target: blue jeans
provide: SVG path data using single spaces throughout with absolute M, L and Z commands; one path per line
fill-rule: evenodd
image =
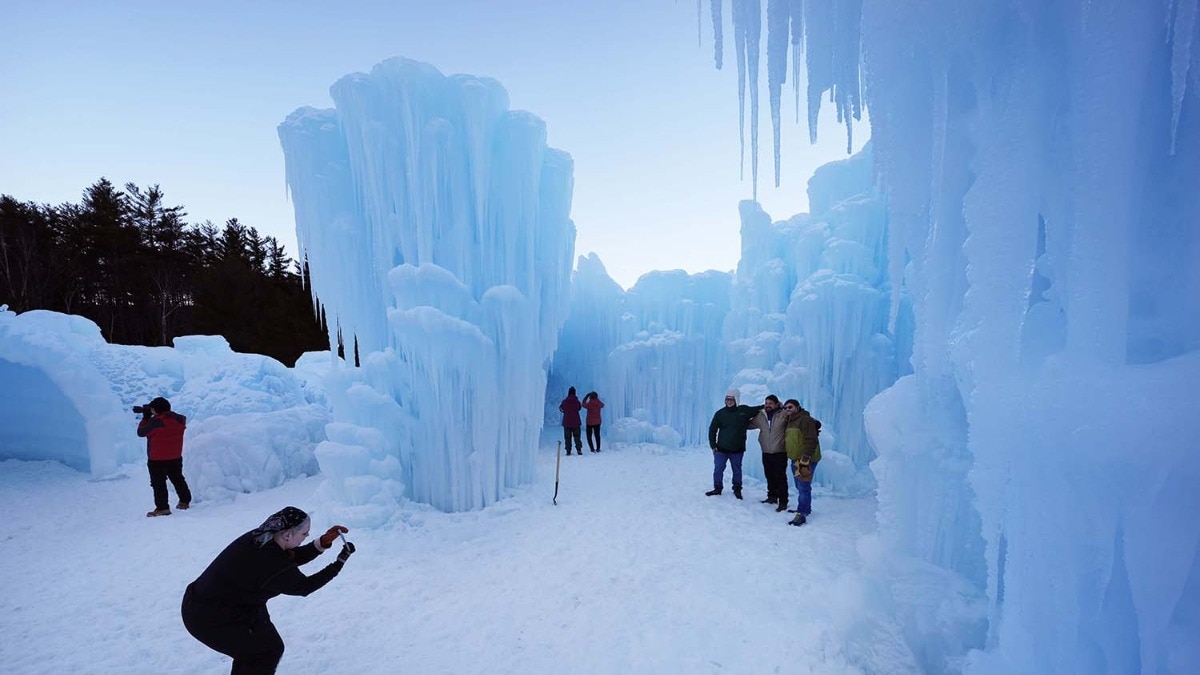
M 795 485 L 798 495 L 797 512 L 806 516 L 811 515 L 811 488 L 812 484 L 811 481 L 804 481 L 797 477 L 794 479 Z
M 811 515 L 812 485 L 811 481 L 803 481 L 800 477 L 795 475 L 797 467 L 795 460 L 792 463 L 792 471 L 798 495 L 797 513 L 807 516 Z M 811 468 L 814 474 L 817 465 L 814 463 Z
M 732 464 L 732 485 L 735 490 L 740 490 L 742 486 L 742 461 L 745 453 L 728 453 L 717 450 L 713 452 L 714 465 L 713 482 L 714 487 L 720 489 L 723 487 L 723 479 L 726 463 L 728 462 Z

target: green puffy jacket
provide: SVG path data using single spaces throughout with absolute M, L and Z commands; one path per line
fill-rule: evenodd
M 788 458 L 793 461 L 799 462 L 807 456 L 809 465 L 815 465 L 821 460 L 821 454 L 819 442 L 820 421 L 813 418 L 809 412 L 802 407 L 790 414 L 787 419 L 785 434 L 785 445 Z
M 758 412 L 762 410 L 764 406 L 753 406 L 740 405 L 723 407 L 716 412 L 710 425 L 708 437 L 710 448 L 728 453 L 743 453 L 745 449 L 747 430 L 749 423 Z

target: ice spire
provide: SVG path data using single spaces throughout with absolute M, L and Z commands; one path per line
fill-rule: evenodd
M 1187 87 L 1188 76 L 1192 58 L 1192 43 L 1197 31 L 1197 10 L 1198 0 L 1177 0 L 1173 3 L 1174 19 L 1172 30 L 1172 61 L 1171 65 L 1172 95 L 1171 153 L 1175 153 L 1176 136 Z
M 798 125 L 800 118 L 800 66 L 802 61 L 804 37 L 803 0 L 791 0 L 790 7 L 792 74 L 792 84 L 795 106 L 795 120 Z
M 404 497 L 452 512 L 493 504 L 507 489 L 531 480 L 546 379 L 545 367 L 565 317 L 575 233 L 569 214 L 573 180 L 571 157 L 546 146 L 546 124 L 530 113 L 508 110 L 508 95 L 496 80 L 465 75 L 445 76 L 432 66 L 405 59 L 389 59 L 365 74 L 346 75 L 330 88 L 337 110 L 298 109 L 278 128 L 296 213 L 298 239 L 309 253 L 313 290 L 363 347 L 362 368 L 337 368 L 328 387 L 336 421 L 317 454 L 327 482 L 322 491 L 360 523 L 387 518 L 386 506 Z
M 745 158 L 745 101 L 746 79 L 746 48 L 745 31 L 742 24 L 746 20 L 741 10 L 742 6 L 741 0 L 733 0 L 733 25 L 735 41 L 735 52 L 737 60 L 739 113 L 739 178 L 744 180 Z
M 781 90 L 787 74 L 787 59 L 789 51 L 789 33 L 791 0 L 768 0 L 767 8 L 768 26 L 767 54 L 768 60 L 768 85 L 773 137 L 774 181 L 775 188 L 780 186 L 780 112 Z
M 744 179 L 745 151 L 745 94 L 748 86 L 750 95 L 750 120 L 752 188 L 755 199 L 757 194 L 758 144 L 758 112 L 759 102 L 758 79 L 761 27 L 761 7 L 760 0 L 734 0 L 733 11 L 736 50 L 738 58 L 739 120 L 739 129 L 741 168 L 740 174 Z
M 714 34 L 714 56 L 715 68 L 719 70 L 723 67 L 723 43 L 722 0 L 711 0 L 711 12 Z
M 762 12 L 760 0 L 741 0 L 745 3 L 746 20 L 744 24 L 747 31 L 746 41 L 748 74 L 751 102 L 750 128 L 751 136 L 752 193 L 755 200 L 757 198 L 758 158 L 759 104 L 759 76 L 761 21 Z

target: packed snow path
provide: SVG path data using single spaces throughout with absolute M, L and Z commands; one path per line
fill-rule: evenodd
M 669 451 L 653 446 L 635 446 L 563 458 L 558 506 L 553 506 L 554 451 L 539 453 L 538 481 L 488 509 L 454 515 L 413 507 L 387 529 L 349 533 L 359 550 L 338 578 L 308 598 L 278 597 L 268 605 L 287 647 L 279 673 L 752 673 L 859 672 L 846 664 L 836 625 L 846 618 L 848 596 L 837 581 L 858 568 L 856 541 L 874 527 L 874 500 L 833 498 L 817 491 L 811 523 L 799 529 L 785 525 L 790 516 L 762 503 L 764 484 L 747 478 L 744 501 L 734 500 L 727 476 L 725 495 L 705 498 L 711 479 L 711 455 L 703 448 Z M 183 589 L 228 542 L 286 504 L 310 509 L 317 477 L 220 503 L 202 503 L 166 518 L 144 518 L 151 505 L 148 480 L 139 466 L 126 467 L 127 478 L 97 482 L 54 462 L 0 462 L 0 513 L 5 514 L 5 533 L 0 539 L 0 574 L 6 581 L 0 600 L 0 662 L 7 673 L 226 673 L 231 661 L 197 643 L 183 630 L 178 609 Z M 333 523 L 315 511 L 314 536 Z M 328 553 L 303 569 L 311 573 L 333 559 Z M 760 461 L 754 448 L 745 461 Z

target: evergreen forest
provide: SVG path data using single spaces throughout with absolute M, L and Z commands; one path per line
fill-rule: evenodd
M 268 355 L 291 367 L 302 353 L 330 348 L 323 311 L 310 292 L 306 263 L 291 259 L 278 241 L 231 217 L 220 227 L 209 221 L 189 225 L 183 206 L 169 206 L 159 185 L 143 188 L 129 182 L 122 191 L 103 177 L 83 191 L 81 202 L 54 206 L 20 201 L 9 195 L 0 195 L 0 303 L 17 312 L 42 309 L 84 316 L 96 323 L 109 343 L 169 347 L 176 336 L 197 334 L 225 336 L 234 351 Z

